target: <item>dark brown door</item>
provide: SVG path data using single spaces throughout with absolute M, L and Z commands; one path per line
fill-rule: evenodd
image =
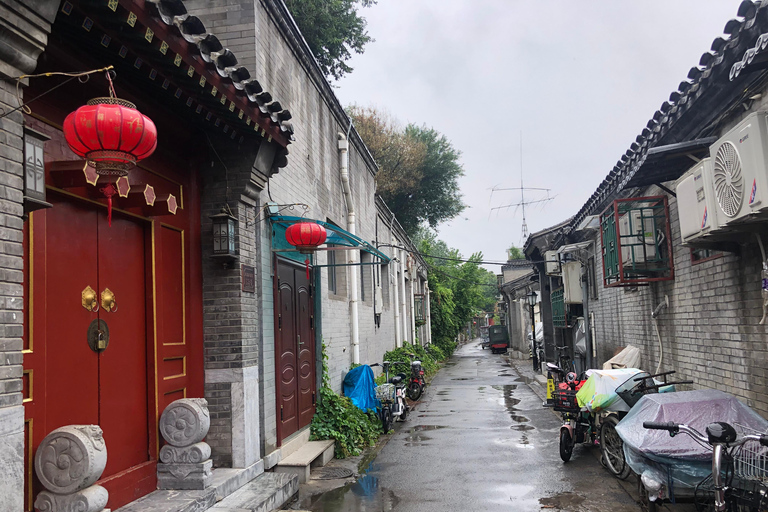
M 314 311 L 312 291 L 305 267 L 277 258 L 277 285 L 276 332 L 277 378 L 278 436 L 280 441 L 310 423 L 315 412 L 315 358 Z

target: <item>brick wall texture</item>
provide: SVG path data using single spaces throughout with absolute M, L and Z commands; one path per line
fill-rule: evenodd
M 313 219 L 328 220 L 347 230 L 348 219 L 340 178 L 339 133 L 348 133 L 347 119 L 339 115 L 334 100 L 323 93 L 301 62 L 262 2 L 229 0 L 218 1 L 190 0 L 185 3 L 189 12 L 201 18 L 207 29 L 218 37 L 273 97 L 292 113 L 297 140 L 289 147 L 288 165 L 270 179 L 269 186 L 252 205 L 239 204 L 238 243 L 241 257 L 257 267 L 258 290 L 254 297 L 243 297 L 239 290 L 239 270 L 216 269 L 213 264 L 206 266 L 204 283 L 206 326 L 206 368 L 224 368 L 230 365 L 260 365 L 260 406 L 263 456 L 277 447 L 275 367 L 272 233 L 260 206 L 270 201 L 283 205 L 301 203 L 309 206 L 306 216 Z M 330 382 L 334 390 L 340 391 L 342 379 L 352 362 L 348 293 L 343 284 L 335 295 L 328 291 L 328 268 L 321 271 L 321 330 L 329 361 Z M 364 154 L 365 150 L 353 135 L 349 148 L 349 170 L 352 195 L 351 204 L 356 214 L 356 234 L 364 240 L 389 244 L 392 238 L 388 217 L 379 214 L 376 206 L 374 172 Z M 366 298 L 359 303 L 360 363 L 382 361 L 384 352 L 395 347 L 394 320 L 394 293 L 388 290 L 383 294 L 389 298 L 378 327 L 374 321 L 373 292 L 374 266 L 364 267 Z M 203 234 L 208 233 L 207 216 L 215 210 L 223 192 L 211 184 L 204 191 Z M 360 272 L 360 267 L 336 267 L 340 283 L 349 283 L 349 272 Z M 327 251 L 315 254 L 315 264 L 327 264 Z M 210 400 L 223 389 L 206 386 L 206 396 Z M 337 263 L 348 263 L 347 252 L 336 252 Z M 226 411 L 217 405 L 211 408 L 226 421 Z M 298 207 L 282 214 L 300 216 L 304 211 Z M 221 445 L 219 462 L 225 462 L 226 454 Z M 392 275 L 385 280 L 391 287 L 396 276 Z M 383 252 L 391 256 L 392 250 L 386 247 Z M 244 222 L 244 217 L 252 218 L 252 222 Z M 386 272 L 394 272 L 390 264 Z
M 0 408 L 22 404 L 22 367 L 23 359 L 22 350 L 24 289 L 23 288 L 23 169 L 23 120 L 21 110 L 0 119 Z M 0 107 L 4 113 L 18 106 L 14 82 L 1 81 L 0 86 Z
M 736 395 L 764 416 L 768 415 L 768 326 L 758 324 L 762 314 L 761 281 L 761 258 L 757 243 L 742 244 L 740 254 L 725 253 L 708 261 L 692 263 L 690 249 L 681 244 L 676 199 L 669 196 L 669 205 L 674 258 L 675 279 L 634 288 L 607 288 L 599 286 L 598 299 L 590 301 L 589 310 L 595 315 L 596 345 L 599 364 L 612 357 L 616 350 L 631 344 L 640 348 L 642 353 L 642 367 L 652 371 L 659 363 L 660 349 L 650 313 L 665 297 L 669 296 L 669 308 L 662 310 L 658 318 L 658 325 L 664 351 L 660 371 L 675 370 L 677 379 L 694 381 L 693 388 L 716 388 Z M 596 262 L 598 277 L 602 280 L 602 261 L 599 233 L 596 239 Z M 662 195 L 661 189 L 653 187 L 638 195 Z

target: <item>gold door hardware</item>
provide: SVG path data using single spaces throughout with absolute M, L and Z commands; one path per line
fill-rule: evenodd
M 94 319 L 88 327 L 87 336 L 87 341 L 91 349 L 95 352 L 99 353 L 103 351 L 108 347 L 110 335 L 108 326 L 105 320 L 101 319 Z
M 99 305 L 97 300 L 96 291 L 89 286 L 87 286 L 81 293 L 82 302 L 82 306 L 87 310 L 91 312 L 97 312 L 99 308 Z
M 116 299 L 114 294 L 109 288 L 105 288 L 101 293 L 101 306 L 105 311 L 110 312 L 117 313 L 117 308 Z

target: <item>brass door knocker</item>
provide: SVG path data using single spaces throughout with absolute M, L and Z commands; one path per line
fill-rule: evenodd
M 85 309 L 91 312 L 96 312 L 99 310 L 99 306 L 96 295 L 96 291 L 89 286 L 88 286 L 81 292 L 82 305 Z
M 117 308 L 116 299 L 114 294 L 109 288 L 105 288 L 101 295 L 101 306 L 105 311 L 110 312 L 117 313 Z

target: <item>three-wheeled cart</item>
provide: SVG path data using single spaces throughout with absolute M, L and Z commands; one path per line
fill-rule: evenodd
M 506 353 L 509 345 L 509 336 L 506 327 L 502 325 L 493 325 L 488 327 L 489 340 L 492 353 Z

